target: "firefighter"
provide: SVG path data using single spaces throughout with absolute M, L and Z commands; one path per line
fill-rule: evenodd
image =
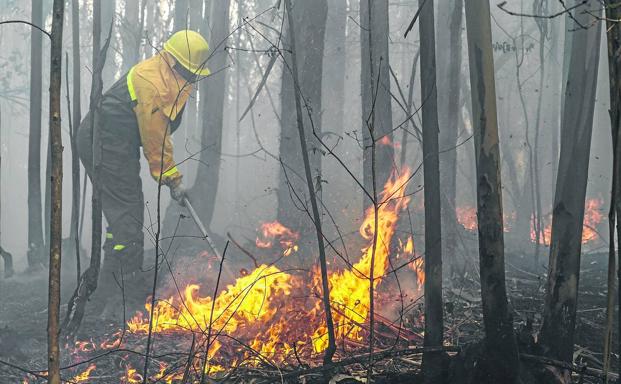
M 102 308 L 117 310 L 111 303 L 118 304 L 118 298 L 122 297 L 117 282 L 125 281 L 125 293 L 144 303 L 147 283 L 139 274 L 142 268 L 144 239 L 143 228 L 144 200 L 140 175 L 140 146 L 149 165 L 150 172 L 155 181 L 168 187 L 172 198 L 183 205 L 185 194 L 182 177 L 173 159 L 173 146 L 171 135 L 179 127 L 186 102 L 190 96 L 193 84 L 200 78 L 208 75 L 209 71 L 205 64 L 208 57 L 208 43 L 199 33 L 189 30 L 182 30 L 172 35 L 158 54 L 135 65 L 110 88 L 102 97 L 94 125 L 97 139 L 93 143 L 93 129 L 89 112 L 81 124 L 78 133 L 78 153 L 87 173 L 92 179 L 94 170 L 93 160 L 97 166 L 103 212 L 108 226 L 104 246 L 104 260 L 94 301 Z M 116 301 L 110 301 L 110 297 L 117 297 Z

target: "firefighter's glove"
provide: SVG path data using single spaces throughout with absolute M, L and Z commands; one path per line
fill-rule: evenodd
M 170 191 L 172 200 L 173 199 L 182 206 L 186 205 L 185 204 L 185 200 L 187 197 L 187 193 L 183 183 L 180 183 L 176 185 L 170 185 Z

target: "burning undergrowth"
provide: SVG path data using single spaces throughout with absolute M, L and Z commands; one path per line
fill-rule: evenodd
M 153 351 L 175 349 L 177 353 L 155 357 L 150 374 L 152 381 L 171 383 L 186 378 L 200 378 L 201 372 L 210 375 L 227 375 L 239 368 L 264 366 L 281 367 L 320 364 L 322 355 L 328 344 L 321 294 L 321 279 L 318 267 L 309 271 L 280 269 L 276 264 L 262 264 L 240 276 L 213 295 L 214 286 L 204 286 L 199 282 L 193 282 L 167 294 L 161 292 L 153 309 L 150 298 L 146 299 L 145 310 L 137 312 L 127 323 L 124 331 L 119 331 L 102 340 L 79 341 L 70 348 L 74 362 L 102 352 L 132 347 L 133 353 L 125 353 L 116 363 L 123 373 L 117 380 L 124 383 L 142 382 L 140 353 L 144 353 L 144 341 L 150 329 L 154 336 Z M 366 244 L 360 251 L 357 261 L 329 274 L 330 299 L 338 348 L 336 358 L 342 358 L 367 347 L 369 330 L 369 299 L 371 264 L 374 259 L 374 286 L 378 303 L 392 300 L 389 293 L 380 288 L 390 270 L 390 257 L 395 256 L 408 264 L 417 274 L 419 283 L 424 282 L 422 259 L 415 257 L 413 238 L 395 239 L 395 231 L 399 216 L 411 199 L 404 192 L 410 175 L 407 171 L 391 178 L 384 187 L 377 210 L 377 223 L 373 206 L 367 208 L 359 233 Z M 278 248 L 284 258 L 298 251 L 299 234 L 277 222 L 269 222 L 259 227 L 256 248 Z M 402 329 L 377 313 L 378 334 L 394 331 L 397 339 L 407 341 L 418 340 L 419 336 Z M 99 369 L 94 365 L 87 365 L 75 374 L 74 382 L 89 382 Z M 395 337 L 389 341 L 394 345 Z
M 585 203 L 585 207 L 583 223 L 582 245 L 596 243 L 600 238 L 598 231 L 598 227 L 604 217 L 603 210 L 603 200 L 600 198 L 588 198 Z M 531 216 L 530 233 L 530 240 L 535 244 L 538 240 L 540 245 L 549 246 L 552 232 L 552 212 L 541 216 L 542 225 L 538 237 L 535 222 L 535 218 Z M 456 207 L 455 213 L 458 223 L 468 232 L 476 232 L 478 228 L 476 207 L 471 206 Z M 516 218 L 516 212 L 503 213 L 503 226 L 504 232 L 511 232 L 515 224 Z

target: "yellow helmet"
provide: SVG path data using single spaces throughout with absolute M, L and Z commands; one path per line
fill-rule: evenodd
M 173 34 L 164 45 L 164 50 L 172 55 L 184 68 L 193 73 L 200 76 L 206 76 L 210 74 L 209 70 L 206 66 L 206 62 L 208 58 L 209 46 L 206 40 L 197 32 L 190 30 L 182 30 Z

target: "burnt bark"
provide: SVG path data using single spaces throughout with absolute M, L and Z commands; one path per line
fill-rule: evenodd
M 477 199 L 480 277 L 486 349 L 488 358 L 488 372 L 487 379 L 489 383 L 519 383 L 519 362 L 517 345 L 512 322 L 512 317 L 509 311 L 505 283 L 502 190 L 497 116 L 491 27 L 489 2 L 485 0 L 467 0 L 466 5 L 466 15 L 474 137 L 475 141 L 477 184 Z
M 424 286 L 425 320 L 424 347 L 441 347 L 443 343 L 442 269 L 441 215 L 440 190 L 439 147 L 438 137 L 439 133 L 436 74 L 436 61 L 434 19 L 434 0 L 419 0 L 420 16 L 419 24 L 420 30 L 420 41 L 421 77 L 422 116 L 424 184 L 425 234 L 425 281 Z M 423 355 L 423 371 L 425 384 L 442 383 L 442 353 L 426 351 Z
M 571 35 L 572 42 L 561 130 L 560 154 L 553 210 L 552 230 L 549 263 L 549 272 L 544 312 L 544 317 L 540 340 L 549 357 L 568 362 L 572 362 L 581 252 L 581 243 L 587 182 L 599 58 L 601 23 L 596 23 L 587 29 L 577 28 Z M 590 23 L 592 16 L 578 12 L 574 17 L 585 26 Z M 598 7 L 594 15 L 602 12 Z M 570 374 L 564 371 L 566 377 Z
M 42 33 L 34 27 L 31 32 L 31 57 L 30 80 L 30 116 L 28 162 L 28 248 L 27 255 L 29 268 L 40 266 L 43 261 L 44 240 L 43 231 L 42 199 L 41 186 L 41 117 L 42 95 Z M 43 2 L 36 0 L 31 1 L 32 12 L 31 19 L 33 24 L 43 28 Z
M 389 30 L 389 23 L 388 0 L 382 0 L 370 1 L 360 0 L 361 49 L 361 85 L 362 95 L 363 173 L 363 185 L 370 195 L 376 185 L 383 186 L 388 179 L 394 164 L 394 154 L 392 128 L 392 118 L 389 69 L 389 46 L 388 42 Z M 377 161 L 375 165 L 377 171 L 374 177 L 372 170 L 372 142 L 376 143 L 375 149 Z
M 311 2 L 303 0 L 294 0 L 290 11 L 293 22 L 288 25 L 284 35 L 294 35 L 296 39 L 284 39 L 291 44 L 283 50 L 284 65 L 282 75 L 281 98 L 281 130 L 279 148 L 279 154 L 281 162 L 277 195 L 278 203 L 277 220 L 287 227 L 293 228 L 301 233 L 300 250 L 297 254 L 302 265 L 309 265 L 307 256 L 315 256 L 316 241 L 312 235 L 314 231 L 313 222 L 308 218 L 311 214 L 309 197 L 304 176 L 304 155 L 300 151 L 300 140 L 296 126 L 295 97 L 299 92 L 303 102 L 303 125 L 310 128 L 305 130 L 305 139 L 308 145 L 308 154 L 316 193 L 321 193 L 322 176 L 321 167 L 321 147 L 314 134 L 321 138 L 322 128 L 321 124 L 323 71 L 324 42 L 327 10 L 327 0 L 320 0 Z M 292 59 L 289 50 L 295 50 L 298 64 L 296 75 L 298 79 L 297 88 L 292 75 L 291 63 Z
M 64 0 L 54 0 L 52 15 L 50 62 L 49 134 L 52 147 L 51 192 L 50 238 L 48 305 L 48 322 L 47 326 L 48 342 L 48 381 L 52 384 L 60 384 L 60 349 L 59 345 L 60 321 L 60 294 L 61 272 L 62 215 L 62 158 L 61 117 L 62 43 Z

